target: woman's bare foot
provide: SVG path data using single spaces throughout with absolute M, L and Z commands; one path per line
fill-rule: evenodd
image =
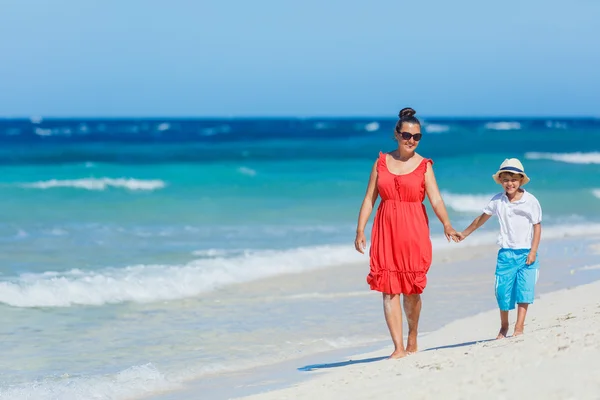
M 501 328 L 496 339 L 502 339 L 507 337 L 508 331 L 508 326 L 501 326 Z
M 409 333 L 407 340 L 406 353 L 409 354 L 415 353 L 418 351 L 417 340 L 417 336 L 418 335 Z
M 407 355 L 405 350 L 396 350 L 388 357 L 391 359 L 397 359 L 405 357 Z

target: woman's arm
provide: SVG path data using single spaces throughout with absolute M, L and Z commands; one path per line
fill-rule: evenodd
M 355 244 L 356 250 L 364 254 L 364 250 L 366 249 L 366 238 L 364 234 L 365 227 L 372 212 L 373 208 L 378 196 L 377 181 L 377 162 L 375 162 L 372 169 L 364 199 L 360 209 L 357 226 Z
M 425 175 L 425 183 L 426 193 L 436 215 L 444 227 L 445 236 L 448 240 L 456 238 L 456 231 L 453 229 L 449 219 L 447 211 L 438 187 L 431 163 L 427 162 L 427 169 Z

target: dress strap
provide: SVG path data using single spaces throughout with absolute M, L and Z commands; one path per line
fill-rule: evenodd
M 377 162 L 377 168 L 378 172 L 387 170 L 386 157 L 386 153 L 384 153 L 380 151 L 379 154 L 379 156 Z
M 431 163 L 429 164 L 433 165 L 434 163 L 432 159 L 424 158 L 421 162 L 418 168 L 423 168 L 426 172 L 427 164 Z

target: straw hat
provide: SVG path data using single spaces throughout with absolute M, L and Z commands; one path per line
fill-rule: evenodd
M 519 160 L 515 158 L 505 159 L 501 165 L 499 169 L 492 177 L 496 183 L 501 184 L 499 177 L 501 173 L 506 172 L 521 174 L 523 176 L 522 185 L 526 184 L 530 181 L 529 177 L 525 174 L 524 168 L 522 164 Z

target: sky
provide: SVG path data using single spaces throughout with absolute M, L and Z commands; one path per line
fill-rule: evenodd
M 102 0 L 0 0 L 0 117 L 243 117 L 378 116 L 394 118 L 402 107 L 411 106 L 422 116 L 600 116 L 600 0 L 504 0 L 500 3 L 478 0 L 420 0 L 416 1 L 384 0 L 355 1 L 349 0 L 236 0 Z

